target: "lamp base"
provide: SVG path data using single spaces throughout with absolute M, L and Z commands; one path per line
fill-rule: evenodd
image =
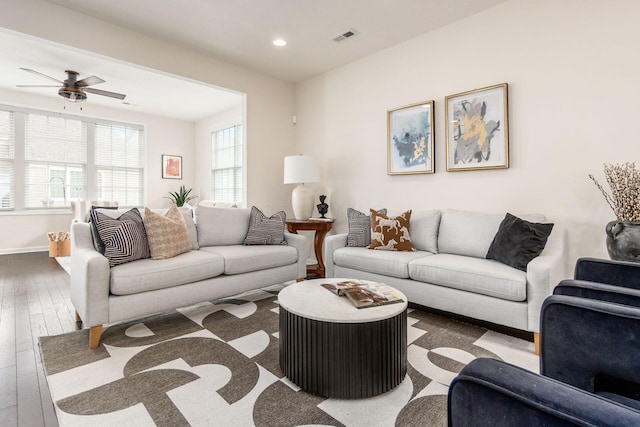
M 309 188 L 304 186 L 304 184 L 297 185 L 292 192 L 292 205 L 295 219 L 300 220 L 308 220 L 312 215 L 314 206 L 313 191 Z

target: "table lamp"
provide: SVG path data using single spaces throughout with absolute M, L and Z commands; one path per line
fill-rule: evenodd
M 293 156 L 286 156 L 284 160 L 284 184 L 299 184 L 292 190 L 292 205 L 295 218 L 299 220 L 306 220 L 310 218 L 313 212 L 314 202 L 313 191 L 308 187 L 303 186 L 307 183 L 319 182 L 319 174 L 316 162 L 313 157 L 306 155 L 295 155 Z

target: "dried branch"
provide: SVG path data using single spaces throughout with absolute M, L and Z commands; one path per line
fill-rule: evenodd
M 604 173 L 612 193 L 608 193 L 591 174 L 589 177 L 601 192 L 616 216 L 618 220 L 627 221 L 640 221 L 640 171 L 636 167 L 635 162 L 629 162 L 622 164 L 604 164 Z

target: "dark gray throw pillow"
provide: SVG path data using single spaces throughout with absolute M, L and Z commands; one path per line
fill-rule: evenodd
M 554 224 L 550 223 L 532 223 L 507 213 L 500 225 L 498 230 L 488 250 L 486 257 L 488 259 L 493 259 L 507 265 L 526 272 L 527 264 L 542 253 L 548 238 L 553 228 Z
M 348 229 L 347 242 L 346 246 L 351 247 L 368 247 L 371 242 L 371 222 L 370 215 L 369 215 L 348 207 L 347 211 Z M 387 214 L 387 208 L 376 211 L 380 214 L 385 215 Z
M 143 222 L 142 216 L 137 208 L 133 208 L 115 219 L 95 210 L 91 211 L 92 220 L 95 225 L 99 236 L 105 248 L 104 256 L 108 258 L 110 267 L 136 260 L 150 257 L 150 253 L 146 233 Z
M 245 245 L 286 245 L 287 243 L 284 238 L 284 231 L 286 219 L 286 213 L 282 211 L 275 213 L 271 217 L 267 217 L 261 210 L 253 206 L 250 213 L 249 228 L 247 235 L 243 243 Z

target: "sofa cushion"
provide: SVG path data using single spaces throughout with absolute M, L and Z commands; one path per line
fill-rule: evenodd
M 529 262 L 541 254 L 554 225 L 550 223 L 533 223 L 519 218 L 511 214 L 507 213 L 500 225 L 498 230 L 488 250 L 486 257 L 488 259 L 493 259 L 502 263 L 526 272 L 527 266 Z
M 177 286 L 219 276 L 224 273 L 224 260 L 221 256 L 201 251 L 193 251 L 193 250 L 168 259 L 156 260 L 144 259 L 111 268 L 110 291 L 116 295 L 125 295 Z
M 478 258 L 485 258 L 489 247 L 498 229 L 499 225 L 503 218 L 503 215 L 447 209 L 443 211 L 440 223 L 438 241 L 438 247 L 439 253 L 443 253 L 470 256 Z
M 196 224 L 199 247 L 229 245 L 241 245 L 246 237 L 249 226 L 250 209 L 210 207 L 198 205 L 195 210 L 196 214 Z
M 512 301 L 526 301 L 526 273 L 496 261 L 471 257 L 441 253 L 436 255 L 420 258 L 409 263 L 409 275 L 411 279 L 432 284 L 453 288 Z
M 137 208 L 132 208 L 116 218 L 113 218 L 96 210 L 91 211 L 92 218 L 101 240 L 105 247 L 104 256 L 108 258 L 110 267 L 140 259 L 148 258 L 150 255 L 146 233 L 141 215 Z
M 411 209 L 395 217 L 388 217 L 372 209 L 370 210 L 371 218 L 371 243 L 367 248 L 377 250 L 402 251 L 412 251 L 414 250 L 411 244 L 410 229 Z
M 409 262 L 427 256 L 432 255 L 428 252 L 416 251 L 408 252 L 410 251 L 376 251 L 365 248 L 349 247 L 344 247 L 336 250 L 333 254 L 333 261 L 335 265 L 367 272 L 400 278 L 409 278 Z
M 164 215 L 154 212 L 148 208 L 145 209 L 145 213 L 144 224 L 147 234 L 151 258 L 155 260 L 170 258 L 180 254 L 191 250 L 192 246 L 188 236 L 186 225 L 183 216 L 176 206 L 172 206 Z
M 284 239 L 284 232 L 286 220 L 286 213 L 282 211 L 277 212 L 270 217 L 268 217 L 259 209 L 253 206 L 250 213 L 249 228 L 243 243 L 245 245 L 286 245 L 287 243 Z
M 263 245 L 257 246 L 231 245 L 229 246 L 222 246 L 202 247 L 200 250 L 220 256 L 224 258 L 224 274 L 229 275 L 239 274 L 294 264 L 297 262 L 298 256 L 297 249 L 293 247 L 278 245 Z
M 411 239 L 412 245 L 416 250 L 427 251 L 433 253 L 438 253 L 438 236 L 441 214 L 441 210 L 429 210 L 425 211 L 413 211 L 411 217 Z
M 370 216 L 352 208 L 348 208 L 347 212 L 348 230 L 346 247 L 367 247 L 371 242 L 371 220 Z M 378 213 L 386 215 L 388 210 L 384 209 L 377 210 Z

